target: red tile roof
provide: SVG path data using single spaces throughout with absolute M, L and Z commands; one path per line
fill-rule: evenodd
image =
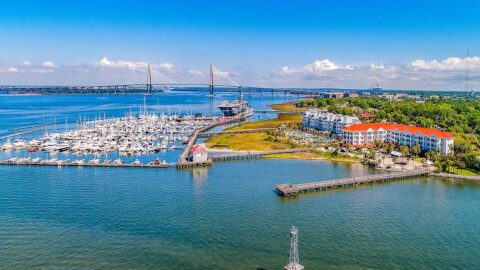
M 191 148 L 191 152 L 194 153 L 204 153 L 208 151 L 203 147 L 204 146 L 199 145 L 195 145 Z
M 385 130 L 397 130 L 404 133 L 408 131 L 411 134 L 416 134 L 420 133 L 424 136 L 431 137 L 429 136 L 434 136 L 438 138 L 444 138 L 449 139 L 454 138 L 450 132 L 445 132 L 434 129 L 418 127 L 408 125 L 388 123 L 362 123 L 358 124 L 354 124 L 344 128 L 344 131 L 357 131 L 355 132 L 363 131 L 367 131 L 369 128 L 375 131 L 381 128 Z
M 362 113 L 358 116 L 365 118 L 372 118 L 376 116 L 368 112 L 364 112 Z

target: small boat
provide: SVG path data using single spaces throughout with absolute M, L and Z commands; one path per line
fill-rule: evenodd
M 87 163 L 92 165 L 99 164 L 100 164 L 100 159 L 98 159 L 96 158 L 91 160 Z
M 123 164 L 123 160 L 121 159 L 116 159 L 113 163 L 113 164 L 118 165 L 119 165 Z
M 137 159 L 131 164 L 134 165 L 141 165 L 141 162 Z
M 32 159 L 31 163 L 32 162 L 33 163 L 39 163 L 43 160 L 42 159 L 37 157 L 37 158 Z
M 15 147 L 11 144 L 10 140 L 8 140 L 3 144 L 2 149 L 3 150 L 8 150 L 13 148 Z
M 20 139 L 16 139 L 13 144 L 13 147 L 17 149 L 20 149 L 25 147 L 26 143 L 24 140 Z

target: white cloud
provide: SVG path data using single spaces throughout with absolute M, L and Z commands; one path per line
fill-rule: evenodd
M 116 61 L 113 61 L 109 60 L 107 57 L 103 57 L 98 64 L 99 65 L 103 67 L 120 68 L 124 68 L 133 70 L 142 69 L 146 69 L 148 65 L 148 63 L 142 62 L 121 61 L 123 60 Z
M 56 64 L 51 61 L 46 61 L 44 62 L 40 65 L 44 68 L 55 68 L 57 67 Z
M 20 71 L 15 67 L 8 67 L 6 68 L 0 68 L 0 72 L 3 73 L 16 73 Z
M 205 73 L 201 71 L 197 70 L 189 70 L 188 73 L 194 76 L 203 76 Z
M 434 60 L 428 61 L 420 59 L 412 62 L 411 65 L 414 68 L 420 69 L 435 70 L 462 70 L 467 69 L 467 64 L 471 68 L 475 69 L 476 68 L 480 68 L 480 57 L 473 57 L 463 58 L 451 57 L 440 61 Z
M 19 65 L 24 66 L 30 66 L 31 64 L 31 62 L 27 60 L 24 61 Z
M 426 60 L 418 59 L 406 64 L 390 63 L 373 63 L 365 65 L 355 65 L 349 64 L 343 65 L 326 59 L 322 60 L 317 60 L 312 63 L 299 67 L 284 66 L 279 70 L 272 73 L 270 77 L 272 82 L 277 86 L 322 87 L 357 88 L 368 88 L 374 83 L 380 83 L 382 87 L 393 89 L 452 89 L 465 90 L 465 79 L 467 64 L 467 60 L 470 71 L 470 86 L 477 89 L 480 88 L 480 57 L 475 56 L 468 58 L 460 58 L 452 57 L 441 60 Z
M 291 68 L 287 66 L 282 67 L 281 72 L 281 73 L 285 74 L 302 73 L 310 73 L 317 74 L 333 70 L 339 69 L 340 67 L 336 64 L 328 59 L 324 59 L 322 60 L 316 60 L 312 63 L 304 66 L 300 68 Z
M 246 86 L 279 87 L 309 87 L 322 88 L 326 87 L 343 88 L 368 88 L 378 82 L 384 89 L 451 89 L 465 90 L 465 80 L 467 59 L 452 57 L 438 60 L 427 60 L 419 59 L 405 63 L 383 63 L 379 62 L 363 64 L 339 63 L 329 59 L 317 60 L 298 66 L 286 65 L 270 72 L 260 73 L 256 70 L 252 70 L 236 67 L 227 71 L 214 68 L 215 83 L 219 84 L 238 85 L 237 81 Z M 145 83 L 148 63 L 140 61 L 111 60 L 106 57 L 97 62 L 89 64 L 70 65 L 56 64 L 51 61 L 40 63 L 31 63 L 27 61 L 18 65 L 0 65 L 0 83 L 5 84 L 75 84 L 79 85 L 98 84 L 122 84 Z M 151 63 L 153 83 L 180 83 L 209 84 L 209 69 L 207 64 L 204 69 L 193 69 L 183 68 L 171 63 Z M 470 86 L 475 89 L 480 89 L 480 57 L 473 57 L 467 58 L 470 69 Z

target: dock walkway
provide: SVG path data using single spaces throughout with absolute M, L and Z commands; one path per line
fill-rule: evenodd
M 92 164 L 84 163 L 86 164 L 66 163 L 61 163 L 57 164 L 53 163 L 45 163 L 23 162 L 16 162 L 4 161 L 0 161 L 0 165 L 21 166 L 46 166 L 69 167 L 105 167 L 128 168 L 167 168 L 170 166 L 166 164 L 153 165 L 145 164 Z
M 276 191 L 278 195 L 283 196 L 294 196 L 300 193 L 340 188 L 383 182 L 388 182 L 412 177 L 428 175 L 433 171 L 426 169 L 420 169 L 420 170 L 404 172 L 394 172 L 382 174 L 364 176 L 340 179 L 336 180 L 324 181 L 300 184 L 282 184 L 276 186 Z

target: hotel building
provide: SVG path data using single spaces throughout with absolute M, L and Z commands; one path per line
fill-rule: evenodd
M 452 153 L 453 151 L 454 140 L 451 133 L 432 129 L 399 124 L 385 123 L 363 123 L 347 126 L 343 131 L 344 142 L 348 144 L 357 145 L 373 145 L 375 138 L 383 142 L 390 142 L 396 145 L 400 145 L 413 146 L 417 141 L 423 151 L 431 150 L 445 154 Z
M 361 123 L 358 117 L 350 116 L 339 114 L 333 114 L 326 111 L 315 109 L 310 109 L 303 115 L 302 120 L 302 126 L 312 128 L 319 130 L 328 131 L 338 134 L 342 134 L 344 128 L 349 126 L 353 124 Z

